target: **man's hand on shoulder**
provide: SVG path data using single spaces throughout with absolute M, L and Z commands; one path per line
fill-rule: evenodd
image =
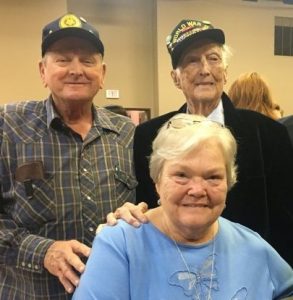
M 112 226 L 116 224 L 118 219 L 122 219 L 126 222 L 134 226 L 134 227 L 138 227 L 143 223 L 147 223 L 148 221 L 147 217 L 145 213 L 148 209 L 147 203 L 143 202 L 142 202 L 137 205 L 134 204 L 129 202 L 127 202 L 122 206 L 118 208 L 117 208 L 115 212 L 112 212 L 107 215 L 107 225 L 108 225 Z

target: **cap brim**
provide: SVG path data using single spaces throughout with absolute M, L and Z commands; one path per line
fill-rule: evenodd
M 216 29 L 212 28 L 214 29 L 209 29 L 198 32 L 188 37 L 177 46 L 174 49 L 171 55 L 172 61 L 172 65 L 174 69 L 176 68 L 182 54 L 192 43 L 198 40 L 202 40 L 205 39 L 213 41 L 220 44 L 225 44 L 225 37 L 224 32 L 220 29 Z
M 104 53 L 104 48 L 103 44 L 100 39 L 99 39 L 92 33 L 81 28 L 75 28 L 77 27 L 73 28 L 68 28 L 56 31 L 52 33 L 44 40 L 43 40 L 41 48 L 42 48 L 42 56 L 43 56 L 51 45 L 58 40 L 64 38 L 64 37 L 73 36 L 82 38 L 90 41 L 94 45 L 98 52 L 102 54 L 103 57 Z

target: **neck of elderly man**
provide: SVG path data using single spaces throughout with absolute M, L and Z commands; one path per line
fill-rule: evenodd
M 225 51 L 222 45 L 209 40 L 200 40 L 194 42 L 187 47 L 182 53 L 176 68 L 171 71 L 171 75 L 174 83 L 177 88 L 181 89 L 185 96 L 189 113 L 207 116 L 218 106 L 223 90 L 225 84 L 227 80 L 227 67 Z

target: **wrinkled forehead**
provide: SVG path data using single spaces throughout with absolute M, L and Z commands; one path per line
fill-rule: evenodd
M 91 42 L 86 39 L 78 37 L 70 36 L 69 37 L 65 37 L 56 41 L 48 48 L 47 52 L 52 52 L 61 53 L 79 50 L 80 51 L 84 51 L 98 54 L 98 52 L 95 46 Z
M 191 54 L 199 55 L 203 55 L 206 53 L 214 52 L 218 54 L 222 57 L 223 49 L 222 45 L 210 40 L 198 40 L 200 41 L 195 41 L 191 44 L 183 51 L 181 56 L 180 59 L 181 61 L 186 55 Z

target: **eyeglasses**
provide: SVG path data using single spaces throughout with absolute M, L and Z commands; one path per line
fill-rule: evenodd
M 179 118 L 171 120 L 170 120 L 167 125 L 167 129 L 171 127 L 177 129 L 179 129 L 184 128 L 184 127 L 193 125 L 197 123 L 200 123 L 201 121 L 194 120 L 190 120 L 183 118 Z
M 167 129 L 171 127 L 175 129 L 179 129 L 183 128 L 187 126 L 191 126 L 198 123 L 205 122 L 210 122 L 214 123 L 223 128 L 225 127 L 223 124 L 218 122 L 207 119 L 199 120 L 193 120 L 182 118 L 175 118 L 177 119 L 170 120 L 167 124 Z

